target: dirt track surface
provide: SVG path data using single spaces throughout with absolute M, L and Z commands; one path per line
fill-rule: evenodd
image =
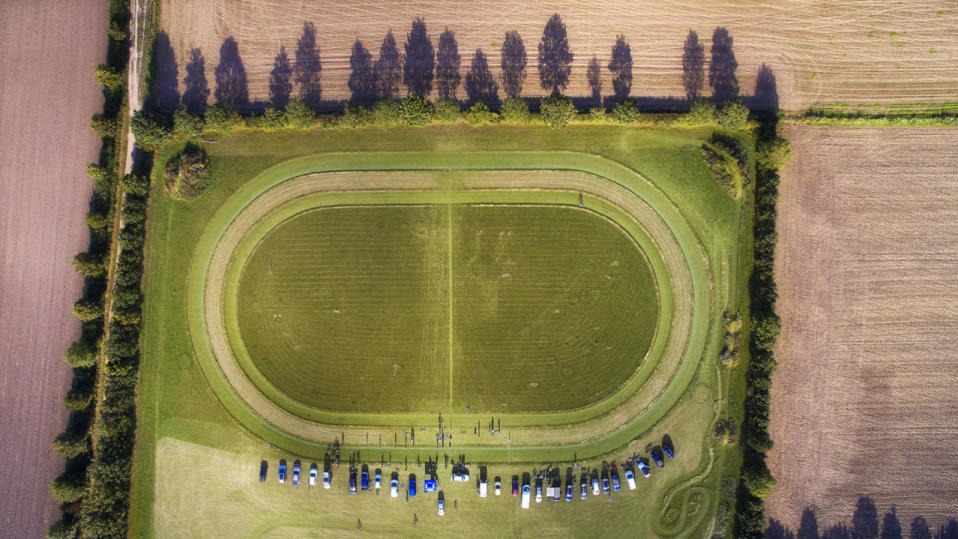
M 392 27 L 400 52 L 414 17 L 424 16 L 434 49 L 444 28 L 455 31 L 463 74 L 468 71 L 475 48 L 483 49 L 496 76 L 500 76 L 500 49 L 506 30 L 519 30 L 529 57 L 524 95 L 546 95 L 538 83 L 536 49 L 547 19 L 557 10 L 565 21 L 574 58 L 569 95 L 590 96 L 585 70 L 593 55 L 597 55 L 603 68 L 603 95 L 612 94 L 611 72 L 606 69 L 617 34 L 623 33 L 631 43 L 633 65 L 633 96 L 683 97 L 681 58 L 687 31 L 696 30 L 708 56 L 714 27 L 725 26 L 733 38 L 742 95 L 752 95 L 760 65 L 767 64 L 775 73 L 781 106 L 795 110 L 821 102 L 867 103 L 956 101 L 958 81 L 958 10 L 938 0 L 853 0 L 832 4 L 802 0 L 744 2 L 733 0 L 702 2 L 682 0 L 636 4 L 627 0 L 535 2 L 503 1 L 476 3 L 404 0 L 400 2 L 336 0 L 319 4 L 302 0 L 162 0 L 162 28 L 169 32 L 176 58 L 181 92 L 191 49 L 198 48 L 203 52 L 210 91 L 215 89 L 214 71 L 224 39 L 234 36 L 249 79 L 249 99 L 266 101 L 273 60 L 283 45 L 292 63 L 305 20 L 315 24 L 322 65 L 322 99 L 340 100 L 348 97 L 349 57 L 354 40 L 359 38 L 376 59 L 385 32 Z M 459 86 L 459 98 L 466 97 L 463 85 Z
M 102 108 L 102 96 L 92 77 L 94 65 L 102 61 L 106 44 L 106 1 L 98 0 L 47 1 L 9 0 L 0 4 L 0 138 L 0 355 L 0 530 L 4 537 L 42 537 L 58 515 L 58 506 L 49 495 L 48 484 L 63 468 L 63 460 L 50 450 L 50 440 L 66 426 L 67 412 L 61 401 L 71 379 L 71 371 L 61 358 L 64 348 L 79 335 L 79 324 L 70 313 L 71 304 L 81 295 L 82 281 L 72 268 L 72 257 L 87 246 L 88 235 L 84 220 L 92 184 L 84 175 L 84 165 L 96 159 L 100 142 L 89 128 L 89 117 Z
M 870 495 L 882 512 L 894 505 L 904 529 L 916 515 L 925 517 L 934 527 L 955 514 L 958 485 L 958 327 L 958 148 L 954 143 L 958 129 L 840 129 L 790 126 L 786 136 L 792 141 L 794 158 L 783 174 L 779 207 L 776 273 L 783 328 L 773 386 L 770 466 L 779 483 L 768 505 L 769 516 L 796 530 L 804 507 L 814 507 L 820 526 L 850 520 L 858 495 Z

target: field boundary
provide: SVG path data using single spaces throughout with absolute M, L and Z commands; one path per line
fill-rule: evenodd
M 672 202 L 650 182 L 633 171 L 615 162 L 592 155 L 569 152 L 508 152 L 524 154 L 528 159 L 526 169 L 536 170 L 547 168 L 569 171 L 589 171 L 614 193 L 612 199 L 637 196 L 622 184 L 634 183 L 642 193 L 644 201 L 650 198 L 656 201 L 654 211 L 660 220 L 664 217 L 681 231 L 676 238 L 684 244 L 679 250 L 690 264 L 689 284 L 695 305 L 692 314 L 701 331 L 692 332 L 681 367 L 660 398 L 636 415 L 620 408 L 600 418 L 606 425 L 596 437 L 576 444 L 562 445 L 569 439 L 583 440 L 566 428 L 556 429 L 556 445 L 546 447 L 539 445 L 522 445 L 521 437 L 508 453 L 506 447 L 472 446 L 459 449 L 482 450 L 492 460 L 528 460 L 534 451 L 536 457 L 548 457 L 550 451 L 559 456 L 597 454 L 623 445 L 666 413 L 683 393 L 699 365 L 710 328 L 711 304 L 708 258 L 691 229 Z M 233 222 L 250 200 L 261 196 L 272 187 L 293 178 L 318 170 L 353 170 L 357 169 L 398 170 L 413 168 L 444 169 L 483 169 L 490 152 L 446 154 L 425 154 L 402 152 L 370 154 L 325 154 L 291 160 L 272 167 L 238 189 L 217 214 L 201 237 L 190 273 L 190 329 L 203 372 L 220 399 L 236 418 L 272 443 L 306 452 L 314 452 L 317 444 L 325 444 L 344 432 L 342 428 L 319 427 L 314 423 L 307 425 L 314 436 L 304 437 L 299 429 L 293 429 L 297 434 L 264 420 L 250 410 L 238 396 L 227 391 L 229 383 L 219 370 L 203 359 L 210 352 L 205 336 L 202 308 L 198 310 L 194 300 L 205 292 L 206 282 L 204 268 L 212 261 L 211 252 L 222 236 L 221 229 Z M 538 187 L 526 179 L 521 183 L 532 188 Z M 376 434 L 375 430 L 364 428 L 360 432 Z M 540 431 L 534 440 L 543 440 Z

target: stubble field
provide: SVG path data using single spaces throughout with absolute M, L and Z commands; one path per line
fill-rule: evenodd
M 557 11 L 565 21 L 574 58 L 568 95 L 591 96 L 586 76 L 587 65 L 595 54 L 603 67 L 603 95 L 612 94 L 611 73 L 606 69 L 617 34 L 624 34 L 630 42 L 634 62 L 632 96 L 685 97 L 681 79 L 683 43 L 689 30 L 695 30 L 708 53 L 714 27 L 726 27 L 733 39 L 742 95 L 752 95 L 761 64 L 769 65 L 774 75 L 781 107 L 798 110 L 818 103 L 883 104 L 954 101 L 958 77 L 958 10 L 935 0 L 894 1 L 860 0 L 831 5 L 805 0 L 747 3 L 730 0 L 708 3 L 681 0 L 637 5 L 623 0 L 584 3 L 565 0 L 552 3 L 502 1 L 467 4 L 435 0 L 394 3 L 335 1 L 318 5 L 308 1 L 242 0 L 164 0 L 161 9 L 161 28 L 169 34 L 178 67 L 181 84 L 194 47 L 202 53 L 211 90 L 223 40 L 234 37 L 249 80 L 249 99 L 265 101 L 269 94 L 269 74 L 282 45 L 292 60 L 305 21 L 314 22 L 321 55 L 323 100 L 348 99 L 349 57 L 354 41 L 359 38 L 376 59 L 385 32 L 392 28 L 401 51 L 413 17 L 423 16 L 435 48 L 440 34 L 446 27 L 455 32 L 464 75 L 477 48 L 486 53 L 494 74 L 499 75 L 500 49 L 506 31 L 518 30 L 528 52 L 527 80 L 522 94 L 536 97 L 548 93 L 539 87 L 536 66 L 537 45 L 547 18 Z
M 779 367 L 773 378 L 771 438 L 776 442 L 768 462 L 779 484 L 768 506 L 769 516 L 796 530 L 803 509 L 811 506 L 820 524 L 826 525 L 849 519 L 859 495 L 869 495 L 881 509 L 895 506 L 903 528 L 919 514 L 935 526 L 954 514 L 958 490 L 958 448 L 953 441 L 958 437 L 958 305 L 954 300 L 958 291 L 958 152 L 953 142 L 958 131 L 946 129 L 837 129 L 790 126 L 786 134 L 793 144 L 794 159 L 783 175 L 779 208 L 776 278 L 780 293 L 778 308 L 784 323 L 778 353 Z

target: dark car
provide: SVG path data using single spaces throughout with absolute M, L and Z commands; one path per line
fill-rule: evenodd
M 519 479 L 515 477 L 514 477 L 512 481 L 512 495 L 514 496 L 518 496 L 519 494 Z
M 602 493 L 606 494 L 610 493 L 610 481 L 607 469 L 603 469 L 601 477 L 602 489 Z
M 674 459 L 674 448 L 669 441 L 663 441 L 663 446 L 662 446 L 666 456 L 670 459 Z
M 265 482 L 267 478 L 268 468 L 268 463 L 264 459 L 261 463 L 259 475 L 259 482 Z
M 350 469 L 349 486 L 349 494 L 357 494 L 357 473 L 355 469 Z
M 664 462 L 663 458 L 662 453 L 658 448 L 654 448 L 651 453 L 651 456 L 656 465 L 660 468 L 664 468 Z
M 588 483 L 587 474 L 583 473 L 580 480 L 580 498 L 583 500 L 587 499 L 588 495 Z
M 612 487 L 613 491 L 618 492 L 620 491 L 620 482 L 617 468 L 614 463 L 611 468 L 611 473 Z

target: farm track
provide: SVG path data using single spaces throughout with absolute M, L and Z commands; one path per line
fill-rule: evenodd
M 571 189 L 593 194 L 620 206 L 645 226 L 662 251 L 672 277 L 676 305 L 671 338 L 655 373 L 631 398 L 607 413 L 580 423 L 550 427 L 511 428 L 511 441 L 516 445 L 567 444 L 570 440 L 583 441 L 598 438 L 630 423 L 653 406 L 671 381 L 680 364 L 687 345 L 692 317 L 692 281 L 682 252 L 669 229 L 652 208 L 621 186 L 586 174 L 571 172 L 553 172 L 539 173 L 521 172 L 517 174 L 476 175 L 468 180 L 466 187 L 473 189 L 517 189 Z M 206 290 L 206 313 L 208 327 L 223 327 L 221 282 L 236 244 L 257 221 L 283 203 L 317 191 L 356 190 L 392 188 L 421 189 L 438 186 L 427 178 L 411 173 L 375 172 L 361 175 L 342 173 L 318 174 L 287 182 L 265 192 L 236 217 L 221 237 L 211 260 Z M 374 440 L 377 434 L 395 433 L 393 428 L 379 430 L 362 427 L 329 426 L 300 418 L 279 408 L 256 389 L 233 358 L 224 332 L 212 332 L 210 342 L 222 372 L 250 409 L 270 424 L 297 437 L 316 442 L 326 442 L 344 432 L 353 435 L 370 433 Z M 502 440 L 489 440 L 494 444 L 502 444 Z
M 65 428 L 68 414 L 61 400 L 70 384 L 71 370 L 62 360 L 63 351 L 80 334 L 80 325 L 70 314 L 72 303 L 82 295 L 83 280 L 72 268 L 72 256 L 88 247 L 88 232 L 84 220 L 93 183 L 84 174 L 84 165 L 96 160 L 100 141 L 89 128 L 89 117 L 102 110 L 102 96 L 92 76 L 94 66 L 103 60 L 106 47 L 106 2 L 101 0 L 66 2 L 40 2 L 13 0 L 0 3 L 0 104 L 0 225 L 0 360 L 4 366 L 0 384 L 0 476 L 0 535 L 11 537 L 41 537 L 60 513 L 48 490 L 49 482 L 63 470 L 63 459 L 50 450 L 51 439 Z
M 683 97 L 681 57 L 687 32 L 695 29 L 708 54 L 714 27 L 725 26 L 734 40 L 741 94 L 752 95 L 761 64 L 767 64 L 774 72 L 780 106 L 793 111 L 820 103 L 875 104 L 955 102 L 958 79 L 958 10 L 937 0 L 896 1 L 857 0 L 827 6 L 810 0 L 745 2 L 726 0 L 705 3 L 687 0 L 643 4 L 640 9 L 626 0 L 584 3 L 567 0 L 551 3 L 503 1 L 470 4 L 466 13 L 461 3 L 432 0 L 381 3 L 337 0 L 319 5 L 302 0 L 163 0 L 160 26 L 170 34 L 181 82 L 194 47 L 204 54 L 206 75 L 212 91 L 220 47 L 228 36 L 235 38 L 249 81 L 249 97 L 255 102 L 269 99 L 269 73 L 282 45 L 292 61 L 305 20 L 315 23 L 321 58 L 323 100 L 347 100 L 351 45 L 359 38 L 376 59 L 385 32 L 391 28 L 401 51 L 413 17 L 424 16 L 434 48 L 443 29 L 455 31 L 463 74 L 467 73 L 475 48 L 482 48 L 496 77 L 500 77 L 500 47 L 507 30 L 519 31 L 529 57 L 523 95 L 540 96 L 549 93 L 539 88 L 536 53 L 545 22 L 553 12 L 559 12 L 567 26 L 570 47 L 574 55 L 568 95 L 591 96 L 585 69 L 595 54 L 603 67 L 603 95 L 611 94 L 611 72 L 605 68 L 617 34 L 624 34 L 631 44 L 634 65 L 632 95 L 657 97 Z M 465 98 L 464 84 L 459 87 L 459 98 Z
M 859 495 L 870 495 L 881 512 L 894 506 L 904 529 L 915 516 L 923 516 L 934 528 L 954 514 L 958 490 L 958 445 L 958 339 L 958 280 L 958 150 L 954 143 L 958 130 L 890 128 L 838 129 L 789 125 L 785 136 L 793 143 L 793 162 L 784 170 L 779 206 L 776 270 L 783 330 L 777 353 L 779 364 L 772 384 L 771 435 L 776 447 L 769 454 L 769 466 L 779 482 L 768 504 L 769 516 L 796 530 L 803 510 L 812 506 L 822 527 L 849 519 Z

